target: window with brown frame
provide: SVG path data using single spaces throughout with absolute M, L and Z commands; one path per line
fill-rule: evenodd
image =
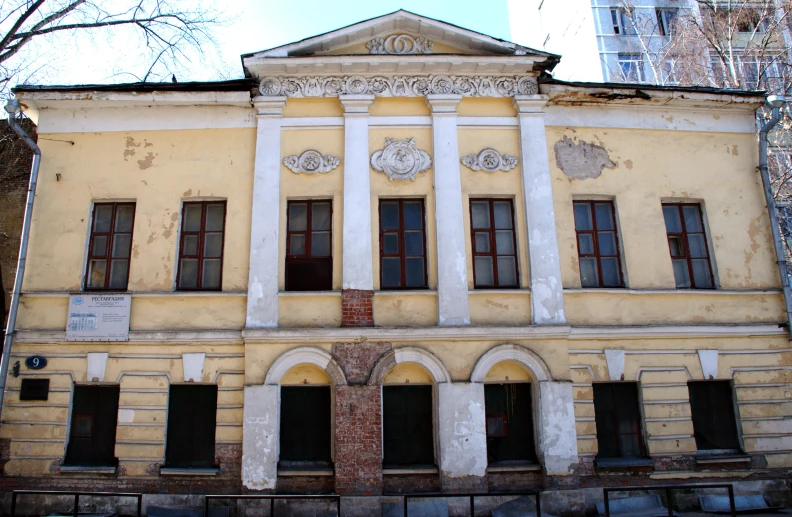
M 424 201 L 419 199 L 389 199 L 380 201 L 380 281 L 381 289 L 419 289 L 427 287 L 424 213 Z
M 93 211 L 85 284 L 85 290 L 127 290 L 130 258 L 135 209 L 135 203 L 95 203 Z
M 615 214 L 613 203 L 609 201 L 575 201 L 573 205 L 578 248 L 581 283 L 583 287 L 622 287 L 623 283 L 619 253 L 619 245 L 615 222 Z
M 226 201 L 210 201 L 208 202 L 185 202 L 183 206 L 181 232 L 179 262 L 179 269 L 177 277 L 177 286 L 179 290 L 221 290 L 221 286 L 226 206 Z
M 669 246 L 677 288 L 686 288 L 709 289 L 714 288 L 714 283 L 710 263 L 707 241 L 700 205 L 691 203 L 665 203 L 662 205 Z
M 290 291 L 313 291 L 332 290 L 332 205 L 330 199 L 320 201 L 289 201 L 287 211 L 287 243 L 285 277 L 285 290 Z
M 497 199 L 470 199 L 471 228 L 471 240 L 473 252 L 474 278 L 474 284 L 476 288 L 493 288 L 518 287 L 518 274 L 513 212 L 513 205 L 511 200 Z

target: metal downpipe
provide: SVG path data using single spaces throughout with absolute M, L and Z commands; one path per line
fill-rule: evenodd
M 41 156 L 41 151 L 35 142 L 19 125 L 15 118 L 16 114 L 22 111 L 18 101 L 11 99 L 5 107 L 8 114 L 8 124 L 33 152 L 33 158 L 20 243 L 20 248 L 15 278 L 10 304 L 9 313 L 2 354 L 0 358 L 0 423 L 2 423 L 2 412 L 12 344 L 26 262 L 29 236 L 39 168 Z
M 785 252 L 779 224 L 779 216 L 773 193 L 768 164 L 768 134 L 781 119 L 780 107 L 785 103 L 785 99 L 780 96 L 771 95 L 767 99 L 768 104 L 772 107 L 771 119 L 759 130 L 759 168 L 762 180 L 773 240 L 784 299 L 788 330 L 792 340 L 792 290 L 790 284 Z

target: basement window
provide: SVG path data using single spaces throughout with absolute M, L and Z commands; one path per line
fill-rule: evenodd
M 740 452 L 740 447 L 737 429 L 731 382 L 727 381 L 704 380 L 688 382 L 688 386 L 695 440 L 698 450 L 713 453 L 735 454 Z
M 287 218 L 287 242 L 285 276 L 285 290 L 290 291 L 320 291 L 332 289 L 332 233 L 331 229 L 332 215 L 332 202 L 328 201 L 288 201 Z
M 170 386 L 168 408 L 166 457 L 165 466 L 169 468 L 214 468 L 217 401 L 217 385 L 174 384 Z
M 488 465 L 493 466 L 503 466 L 514 464 L 537 463 L 537 457 L 534 444 L 533 411 L 533 403 L 530 383 L 506 383 L 502 384 L 485 384 L 485 397 Z
M 214 202 L 185 202 L 183 206 L 180 242 L 179 265 L 177 279 L 178 290 L 221 290 L 221 286 L 226 208 L 226 201 Z
M 70 433 L 64 465 L 69 466 L 116 467 L 119 460 L 114 456 L 120 386 L 79 386 L 74 387 Z
M 432 385 L 397 386 L 382 386 L 383 406 L 383 468 L 426 467 L 435 467 L 434 455 L 432 391 Z
M 643 441 L 638 392 L 638 384 L 633 382 L 593 383 L 595 414 L 595 419 L 599 452 L 596 459 L 631 458 L 642 458 L 647 457 Z
M 127 290 L 132 237 L 135 209 L 135 203 L 96 203 L 94 206 L 88 252 L 87 271 L 85 277 L 85 290 L 116 290 L 123 291 Z
M 331 463 L 331 386 L 282 386 L 281 391 L 280 443 L 280 468 L 314 468 L 329 467 Z

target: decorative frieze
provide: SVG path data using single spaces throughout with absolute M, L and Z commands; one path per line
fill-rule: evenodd
M 517 165 L 518 161 L 517 157 L 507 154 L 502 154 L 497 150 L 490 148 L 485 148 L 477 154 L 472 154 L 461 157 L 461 163 L 467 167 L 475 171 L 481 170 L 492 173 L 500 170 L 505 171 L 511 170 Z
M 371 77 L 357 76 L 272 77 L 265 77 L 260 81 L 259 92 L 263 97 L 282 96 L 295 98 L 312 97 L 334 97 L 346 94 L 365 94 L 386 97 L 418 97 L 433 94 L 457 94 L 469 97 L 512 97 L 516 95 L 532 95 L 538 93 L 536 78 L 529 76 L 463 76 L 431 75 L 429 76 L 394 76 L 390 77 L 378 76 Z
M 406 34 L 390 35 L 385 39 L 378 37 L 371 40 L 366 45 L 371 54 L 403 55 L 418 54 L 431 54 L 433 47 L 433 43 L 422 37 L 413 37 Z
M 418 149 L 412 138 L 405 140 L 398 140 L 386 138 L 384 148 L 373 153 L 371 160 L 371 166 L 375 171 L 386 174 L 392 180 L 414 180 L 416 175 L 429 169 L 432 160 L 426 151 Z
M 330 155 L 323 156 L 321 153 L 315 150 L 306 150 L 300 156 L 294 155 L 283 158 L 283 164 L 293 172 L 298 173 L 312 174 L 317 173 L 321 174 L 329 172 L 337 167 L 340 163 L 340 158 Z

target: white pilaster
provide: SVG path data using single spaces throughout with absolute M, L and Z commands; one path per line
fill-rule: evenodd
M 339 98 L 344 108 L 345 136 L 345 143 L 343 167 L 344 190 L 343 195 L 343 236 L 342 281 L 343 289 L 373 290 L 372 243 L 369 150 L 369 107 L 374 100 L 374 95 L 340 95 Z
M 257 132 L 254 171 L 248 292 L 247 303 L 246 328 L 273 328 L 278 326 L 278 286 L 280 187 L 282 110 L 286 103 L 286 97 L 255 97 L 253 102 L 257 112 Z
M 468 293 L 468 282 L 462 197 L 456 109 L 462 97 L 458 95 L 430 94 L 427 98 L 427 104 L 432 108 L 433 149 L 438 275 L 438 325 L 443 326 L 458 326 L 470 324 Z
M 542 325 L 565 324 L 565 316 L 559 254 L 545 128 L 544 113 L 543 109 L 548 97 L 543 95 L 515 96 L 514 105 L 518 112 L 520 132 L 523 193 L 525 202 L 528 236 L 533 322 Z
M 568 382 L 559 382 L 545 381 L 539 383 L 540 444 L 539 449 L 543 457 L 541 458 L 547 474 L 561 476 L 572 474 L 578 463 L 576 426 L 574 413 L 572 384 Z
M 450 477 L 478 476 L 482 477 L 486 474 L 487 458 L 485 403 L 484 383 L 453 383 L 445 382 L 438 384 L 439 462 L 442 475 Z
M 280 385 L 270 385 L 248 386 L 244 388 L 242 476 L 242 482 L 246 488 L 256 490 L 275 489 L 277 478 L 277 465 L 279 457 L 279 433 Z

